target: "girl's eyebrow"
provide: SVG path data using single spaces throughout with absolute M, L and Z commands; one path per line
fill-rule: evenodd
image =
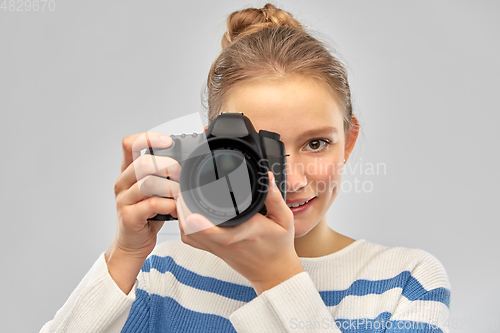
M 298 136 L 298 140 L 301 140 L 305 138 L 306 137 L 310 137 L 316 135 L 326 134 L 330 134 L 338 132 L 337 128 L 330 126 L 326 126 L 328 127 L 316 128 L 312 129 L 304 132 Z

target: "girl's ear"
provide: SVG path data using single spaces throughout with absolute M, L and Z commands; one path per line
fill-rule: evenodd
M 352 116 L 351 123 L 349 131 L 350 132 L 346 134 L 345 143 L 345 148 L 344 157 L 347 163 L 347 161 L 356 143 L 359 132 L 360 125 L 355 115 L 353 114 Z

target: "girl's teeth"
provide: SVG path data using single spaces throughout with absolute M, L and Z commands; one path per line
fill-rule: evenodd
M 304 201 L 304 202 L 292 204 L 288 204 L 287 203 L 288 207 L 293 208 L 298 207 L 308 202 L 309 201 Z

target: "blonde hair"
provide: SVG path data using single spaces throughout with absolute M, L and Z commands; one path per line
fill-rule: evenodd
M 210 69 L 207 81 L 207 89 L 208 119 L 210 124 L 221 112 L 224 101 L 231 91 L 238 83 L 249 80 L 266 77 L 273 78 L 287 78 L 293 76 L 303 76 L 317 79 L 328 87 L 339 104 L 343 107 L 344 128 L 345 134 L 349 130 L 352 117 L 352 103 L 347 71 L 342 63 L 330 53 L 322 43 L 305 31 L 302 25 L 288 13 L 268 3 L 262 9 L 250 8 L 234 12 L 227 18 L 227 30 L 222 39 L 222 51 L 212 65 Z

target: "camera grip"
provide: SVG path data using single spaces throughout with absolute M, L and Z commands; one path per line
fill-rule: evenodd
M 175 218 L 169 214 L 165 215 L 166 214 L 158 214 L 152 218 L 146 219 L 149 221 L 170 221 L 177 220 L 177 218 Z
M 149 154 L 155 156 L 160 156 L 173 158 L 175 160 L 180 164 L 181 168 L 186 158 L 192 150 L 203 142 L 206 138 L 204 134 L 193 133 L 190 135 L 183 134 L 179 135 L 169 135 L 172 139 L 172 145 L 167 148 L 160 148 L 150 147 L 144 150 L 144 154 Z M 151 221 L 173 221 L 178 219 L 169 214 L 157 214 L 157 215 L 146 220 Z M 169 176 L 165 178 L 170 179 Z M 158 197 L 158 195 L 152 195 Z
M 157 214 L 157 215 L 151 218 L 147 219 L 147 221 L 170 221 L 177 220 L 177 218 L 174 218 L 172 215 L 168 214 Z M 160 197 L 162 196 L 154 195 L 151 197 Z M 167 179 L 170 179 L 168 176 Z M 163 198 L 165 198 L 164 196 Z

